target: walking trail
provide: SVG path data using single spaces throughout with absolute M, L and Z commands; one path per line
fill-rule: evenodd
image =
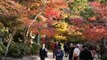
M 48 57 L 44 60 L 55 60 L 55 58 L 53 58 L 53 56 L 52 52 L 48 52 Z M 68 60 L 68 57 L 63 57 L 63 60 Z M 38 56 L 36 60 L 40 60 L 40 58 Z M 97 59 L 100 60 L 102 59 Z
M 55 60 L 55 58 L 53 58 L 52 53 L 53 52 L 48 52 L 48 57 L 44 60 Z M 68 57 L 64 57 L 64 59 L 62 60 L 68 60 Z M 37 56 L 37 60 L 40 60 L 39 56 L 38 58 Z

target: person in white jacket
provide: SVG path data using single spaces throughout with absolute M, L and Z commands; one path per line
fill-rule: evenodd
M 76 60 L 78 59 L 80 52 L 79 46 L 81 46 L 77 44 L 75 47 L 74 51 L 73 52 L 73 59 Z

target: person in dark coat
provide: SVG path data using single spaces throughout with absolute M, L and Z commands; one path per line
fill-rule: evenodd
M 73 58 L 73 52 L 75 48 L 73 44 L 74 43 L 70 43 L 69 52 L 69 60 L 72 60 Z
M 45 59 L 47 56 L 47 48 L 46 50 L 45 45 L 44 43 L 42 49 L 41 47 L 39 52 L 40 58 L 40 60 L 45 60 Z
M 58 49 L 55 54 L 56 58 L 56 60 L 63 60 L 63 54 L 64 56 L 63 52 L 59 46 Z
M 65 57 L 69 56 L 68 55 L 68 51 L 69 51 L 67 42 L 65 42 L 63 47 L 64 49 Z
M 87 46 L 83 46 L 83 50 L 81 51 L 79 56 L 80 60 L 93 60 L 93 58 L 90 51 L 88 50 Z

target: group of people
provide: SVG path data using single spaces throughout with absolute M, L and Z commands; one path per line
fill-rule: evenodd
M 64 53 L 62 49 L 61 48 L 62 45 L 60 43 L 56 43 L 55 45 L 54 43 L 53 54 L 53 58 L 56 58 L 56 60 L 63 60 Z M 46 48 L 44 43 L 42 46 L 43 47 L 41 47 L 39 52 L 40 60 L 46 60 L 44 59 L 49 56 L 47 54 L 48 52 Z
M 81 44 L 67 43 L 66 41 L 63 46 L 60 44 L 60 42 L 55 42 L 54 46 L 53 47 L 53 58 L 55 58 L 57 60 L 63 60 L 64 55 L 66 58 L 68 55 L 69 59 L 70 60 L 97 60 L 98 59 L 98 55 L 96 50 L 93 46 L 89 46 Z M 40 58 L 41 60 L 45 60 L 45 59 L 47 56 L 47 50 L 43 44 L 43 47 L 41 48 L 39 54 L 40 52 Z M 63 47 L 64 49 L 61 48 Z
M 95 46 L 87 45 L 76 43 L 78 44 L 71 43 L 69 44 L 65 42 L 64 47 L 63 45 L 64 49 L 65 57 L 69 56 L 69 60 L 98 60 L 98 51 Z

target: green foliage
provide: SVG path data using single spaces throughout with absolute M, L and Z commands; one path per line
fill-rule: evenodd
M 2 23 L 0 21 L 0 32 L 1 30 L 1 29 L 5 28 L 4 27 Z
M 73 3 L 69 4 L 72 11 L 73 11 L 77 13 L 79 13 L 79 12 L 84 10 L 88 5 L 88 0 L 75 0 Z
M 40 50 L 40 45 L 36 44 L 38 43 L 34 43 L 33 42 L 32 47 L 27 45 L 28 44 L 21 43 L 17 43 L 13 42 L 10 46 L 8 54 L 8 56 L 13 57 L 19 58 L 20 56 L 20 58 L 27 55 L 33 55 L 38 54 L 39 48 Z
M 31 54 L 33 55 L 37 54 L 40 48 L 40 45 L 36 44 L 38 43 L 33 43 L 31 49 Z
M 95 1 L 102 2 L 106 2 L 107 0 L 97 0 Z
M 75 36 L 69 36 L 67 39 L 71 42 L 82 43 L 86 41 L 81 37 Z
M 9 35 L 9 31 L 8 33 L 7 30 L 1 22 L 0 23 L 0 36 L 1 36 L 5 37 Z
M 19 17 L 13 16 L 1 15 L 0 13 L 0 21 L 4 26 L 12 29 L 17 29 L 15 28 L 20 29 L 22 28 L 22 21 L 21 21 L 17 19 Z
M 24 38 L 22 34 L 23 31 L 22 30 L 18 30 L 13 37 L 14 41 L 14 42 L 18 42 L 19 43 L 24 42 Z
M 2 44 L 0 42 L 0 57 L 3 56 L 4 56 L 6 49 L 6 47 Z
M 3 34 L 2 33 L 4 32 L 4 27 L 3 24 L 0 22 L 0 34 L 2 36 Z M 2 35 L 1 34 L 2 34 Z
M 87 0 L 90 2 L 96 1 L 101 2 L 106 2 L 107 0 Z
M 103 57 L 102 58 L 101 60 L 107 60 L 107 55 Z
M 51 42 L 47 42 L 46 44 L 46 48 L 49 50 L 51 50 L 52 47 L 51 46 L 52 43 Z
M 81 11 L 80 14 L 82 17 L 87 18 L 92 17 L 96 15 L 92 10 L 92 9 L 89 5 L 85 10 Z
M 26 55 L 29 55 L 30 53 L 30 47 L 25 44 L 21 43 L 15 43 L 11 44 L 9 49 L 8 56 L 15 57 L 22 57 Z

